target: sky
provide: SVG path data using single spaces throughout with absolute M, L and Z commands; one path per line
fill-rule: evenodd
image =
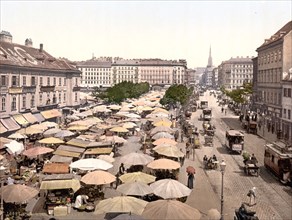
M 102 56 L 121 57 L 126 59 L 139 58 L 158 58 L 170 60 L 186 59 L 189 68 L 203 67 L 207 65 L 210 46 L 212 50 L 213 65 L 218 66 L 221 62 L 237 56 L 257 56 L 256 50 L 265 40 L 271 36 L 292 19 L 292 4 L 290 0 L 264 1 L 251 0 L 215 1 L 204 0 L 190 1 L 94 1 L 54 1 L 34 0 L 30 1 L 0 0 L 0 29 L 11 32 L 13 39 L 13 43 L 24 44 L 26 38 L 31 38 L 36 49 L 42 43 L 46 51 L 55 57 L 65 57 L 73 61 L 80 61 Z

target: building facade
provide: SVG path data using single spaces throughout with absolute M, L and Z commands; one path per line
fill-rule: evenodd
M 12 42 L 12 35 L 8 32 L 2 31 L 0 34 L 0 63 L 1 87 L 0 91 L 1 109 L 1 116 L 36 110 L 45 110 L 54 108 L 71 107 L 75 107 L 79 106 L 80 73 L 74 66 L 74 64 L 62 59 L 57 59 L 46 52 L 43 48 L 43 44 L 40 44 L 40 48 L 34 48 L 31 39 L 27 39 L 24 45 L 17 44 Z
M 96 59 L 94 58 L 88 61 L 78 62 L 77 67 L 82 73 L 82 81 L 81 85 L 83 88 L 106 87 L 110 87 L 121 82 L 126 81 L 136 83 L 147 82 L 151 85 L 157 85 L 168 86 L 174 84 L 186 84 L 186 77 L 187 64 L 185 60 L 173 61 L 164 60 L 158 59 L 125 59 L 117 57 L 118 58 L 100 58 Z
M 226 88 L 224 89 L 232 90 L 240 88 L 244 83 L 252 83 L 253 77 L 253 63 L 252 58 L 246 57 L 247 58 L 240 57 L 236 57 L 238 58 L 232 58 L 228 60 L 221 63 L 218 68 L 218 81 L 219 87 L 223 86 Z
M 93 59 L 85 61 L 79 62 L 77 63 L 77 67 L 81 72 L 81 87 L 83 88 L 104 87 L 110 87 L 113 85 L 112 68 L 112 59 L 110 58 L 93 58 Z
M 284 73 L 288 73 L 292 67 L 291 42 L 292 21 L 290 21 L 278 31 L 268 39 L 256 50 L 258 54 L 257 83 L 258 87 L 255 96 L 256 100 L 255 103 L 257 107 L 257 111 L 262 114 L 267 122 L 269 127 L 272 127 L 274 131 L 282 130 L 282 126 L 286 127 L 286 121 L 288 114 L 289 106 L 283 103 L 284 99 L 283 88 L 283 84 L 286 87 L 287 82 L 283 80 Z M 285 97 L 285 103 L 290 100 L 289 97 Z M 284 114 L 284 107 L 286 110 L 285 118 L 283 118 Z M 285 121 L 284 124 L 280 121 Z

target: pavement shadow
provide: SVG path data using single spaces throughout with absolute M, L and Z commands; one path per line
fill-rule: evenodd
M 280 183 L 277 177 L 272 173 L 268 170 L 267 169 L 267 168 L 263 166 L 259 166 L 260 171 L 260 175 L 265 182 L 268 183 L 277 183 L 281 184 Z
M 235 154 L 237 154 L 233 152 L 226 148 L 224 144 L 221 145 L 221 146 L 217 148 L 217 151 L 221 154 L 231 155 Z

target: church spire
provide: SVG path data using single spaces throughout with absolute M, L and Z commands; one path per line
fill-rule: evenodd
M 211 45 L 210 47 L 209 54 L 208 63 L 207 67 L 212 67 L 213 66 L 211 52 Z

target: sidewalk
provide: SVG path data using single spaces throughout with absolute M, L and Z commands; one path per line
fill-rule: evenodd
M 271 129 L 269 133 L 268 130 L 266 126 L 262 126 L 260 130 L 258 126 L 258 130 L 257 135 L 266 140 L 266 141 L 271 143 L 276 141 L 278 140 L 276 134 L 276 132 L 273 133 L 272 134 Z

